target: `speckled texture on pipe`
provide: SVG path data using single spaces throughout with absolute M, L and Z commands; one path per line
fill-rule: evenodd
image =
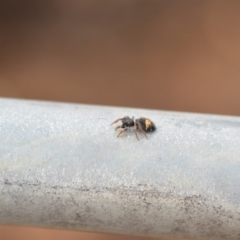
M 182 113 L 140 109 L 105 107 L 98 106 L 6 99 L 0 99 L 0 223 L 26 225 L 104 232 L 150 236 L 186 237 L 196 239 L 240 239 L 240 118 L 234 117 Z M 157 132 L 148 135 L 149 139 L 145 138 L 143 134 L 139 133 L 139 142 L 131 131 L 118 138 L 113 126 L 109 126 L 112 121 L 125 115 L 150 118 L 157 125 Z

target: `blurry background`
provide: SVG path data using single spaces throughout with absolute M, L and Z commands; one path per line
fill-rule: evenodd
M 121 0 L 117 1 L 107 0 L 70 0 L 66 1 L 58 0 L 0 0 L 0 97 L 9 97 L 110 105 L 149 108 L 169 110 L 236 115 L 240 115 L 240 13 L 240 1 L 236 0 L 223 1 L 219 0 L 203 0 L 199 1 L 183 0 Z M 7 227 L 3 225 L 0 229 L 0 240 L 15 239 L 17 234 L 17 239 L 92 239 L 96 240 L 105 239 L 113 239 L 112 235 L 103 235 L 62 231 Z M 115 236 L 116 240 L 125 239 L 134 240 L 140 238 Z

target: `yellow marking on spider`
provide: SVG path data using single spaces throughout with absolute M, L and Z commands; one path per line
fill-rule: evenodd
M 152 125 L 150 120 L 147 119 L 145 120 L 146 130 L 150 127 L 152 126 L 150 125 Z

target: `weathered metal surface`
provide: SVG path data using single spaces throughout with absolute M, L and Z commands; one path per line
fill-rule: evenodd
M 80 230 L 151 236 L 185 237 L 196 239 L 225 239 L 240 240 L 240 118 L 234 117 L 180 113 L 159 111 L 151 111 L 142 109 L 119 108 L 47 102 L 0 99 L 0 223 L 75 229 Z M 137 141 L 133 131 L 116 138 L 117 133 L 108 125 L 116 119 L 124 116 L 147 117 L 154 121 L 158 129 L 146 139 L 140 132 L 141 140 Z

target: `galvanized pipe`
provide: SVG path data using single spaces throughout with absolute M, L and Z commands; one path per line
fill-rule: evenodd
M 55 228 L 65 228 L 78 230 L 150 236 L 185 237 L 195 239 L 226 239 L 240 240 L 240 118 L 223 116 L 181 113 L 152 110 L 110 107 L 7 99 L 0 99 L 0 222 L 6 224 L 28 225 Z M 113 126 L 109 126 L 112 121 L 125 115 L 150 118 L 157 125 L 157 131 L 149 135 L 148 140 L 140 132 L 141 139 L 137 140 L 133 132 L 127 132 L 118 138 Z

